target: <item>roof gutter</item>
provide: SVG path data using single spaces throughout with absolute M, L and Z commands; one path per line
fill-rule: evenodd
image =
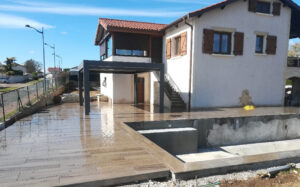
M 191 100 L 192 84 L 192 72 L 193 68 L 192 70 L 193 60 L 193 35 L 194 29 L 193 25 L 187 22 L 187 19 L 189 19 L 189 16 L 185 16 L 183 19 L 184 23 L 190 27 L 191 28 L 190 45 L 190 56 L 189 73 L 189 86 L 188 90 L 189 88 L 188 97 L 188 112 L 192 111 L 191 110 Z

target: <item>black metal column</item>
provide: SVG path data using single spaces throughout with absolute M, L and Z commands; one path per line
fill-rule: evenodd
M 136 107 L 138 104 L 138 92 L 137 94 L 138 90 L 138 85 L 137 87 L 138 78 L 137 74 L 134 74 L 134 103 Z
M 163 113 L 164 111 L 164 68 L 163 66 L 160 70 L 160 113 Z
M 83 79 L 83 73 L 79 71 L 78 74 L 78 81 L 79 95 L 79 100 L 80 106 L 83 106 L 83 94 L 82 93 L 83 89 L 82 91 Z
M 89 76 L 89 70 L 87 65 L 85 64 L 84 63 L 83 74 L 83 79 L 84 93 L 84 97 L 85 111 L 85 115 L 89 115 L 90 111 L 90 93 Z

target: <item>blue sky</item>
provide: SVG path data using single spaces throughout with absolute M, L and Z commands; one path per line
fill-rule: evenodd
M 43 0 L 0 0 L 0 62 L 2 62 L 8 57 L 16 57 L 18 63 L 22 63 L 31 58 L 42 63 L 42 46 L 41 35 L 33 30 L 24 27 L 25 24 L 29 24 L 38 28 L 45 27 L 45 42 L 56 46 L 56 53 L 63 57 L 63 68 L 76 66 L 81 63 L 83 59 L 94 60 L 99 60 L 99 47 L 94 46 L 94 42 L 95 34 L 99 17 L 103 17 L 162 23 L 169 23 L 182 16 L 188 12 L 205 7 L 220 1 L 221 0 L 53 0 L 49 1 Z M 52 49 L 46 46 L 46 67 L 53 67 L 53 62 Z M 300 0 L 294 0 L 299 6 Z

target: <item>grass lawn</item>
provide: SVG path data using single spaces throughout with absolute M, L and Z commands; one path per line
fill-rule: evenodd
M 15 90 L 19 88 L 20 87 L 8 87 L 6 88 L 0 89 L 0 92 L 7 92 Z
M 31 81 L 26 83 L 27 84 L 31 85 L 34 84 L 35 84 L 43 80 L 43 78 L 39 78 L 41 79 Z

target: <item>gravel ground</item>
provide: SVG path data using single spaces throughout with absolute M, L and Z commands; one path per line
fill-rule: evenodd
M 215 187 L 219 187 L 220 185 L 219 186 L 220 181 L 244 180 L 247 180 L 251 178 L 255 178 L 258 174 L 265 170 L 266 169 L 259 169 L 261 170 L 246 171 L 242 172 L 232 173 L 224 175 L 218 175 L 207 177 L 195 179 L 184 181 L 172 181 L 172 180 L 161 182 L 155 181 L 151 181 L 143 183 L 138 184 L 126 185 L 122 185 L 125 187 L 176 187 L 192 187 L 196 186 Z M 298 163 L 296 167 L 296 168 L 300 168 L 300 163 Z M 272 167 L 275 168 L 277 167 Z

